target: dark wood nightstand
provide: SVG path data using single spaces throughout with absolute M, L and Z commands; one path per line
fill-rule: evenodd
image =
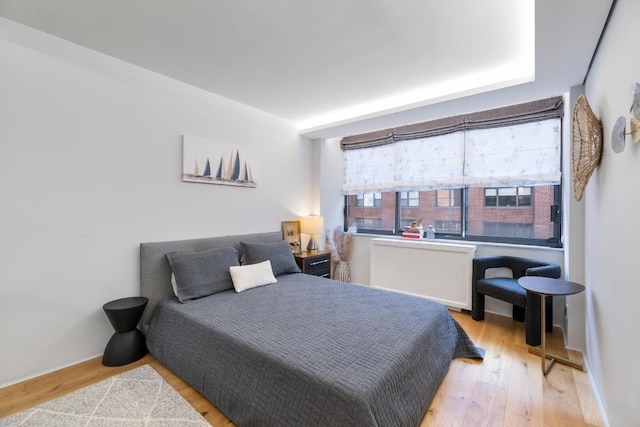
M 329 278 L 331 269 L 330 252 L 328 251 L 304 251 L 300 254 L 294 255 L 296 262 L 302 271 L 304 273 Z

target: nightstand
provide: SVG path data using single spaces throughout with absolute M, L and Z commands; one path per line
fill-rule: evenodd
M 294 255 L 296 262 L 302 271 L 304 273 L 329 278 L 331 269 L 330 252 L 328 251 L 304 251 L 300 254 Z
M 145 337 L 137 327 L 144 310 L 148 301 L 147 297 L 132 297 L 115 300 L 104 304 L 103 309 L 115 331 L 108 343 L 105 349 L 102 360 L 103 365 L 108 366 L 121 366 L 135 361 L 143 357 L 147 352 Z

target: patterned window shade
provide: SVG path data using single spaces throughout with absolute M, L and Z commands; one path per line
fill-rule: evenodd
M 564 102 L 561 95 L 541 100 L 387 129 L 343 138 L 341 144 L 345 158 L 345 179 L 342 191 L 346 194 L 392 191 L 416 191 L 474 186 L 508 186 L 554 184 L 560 183 L 561 122 Z
M 561 176 L 561 119 L 555 118 L 542 121 L 492 128 L 470 130 L 423 138 L 397 141 L 386 145 L 345 151 L 345 179 L 343 187 L 343 194 L 355 194 L 369 192 L 402 191 L 418 191 L 479 186 L 489 187 L 496 186 L 510 187 L 528 185 L 559 184 Z
M 349 195 L 370 192 L 376 192 L 395 191 L 394 170 L 394 146 L 390 144 L 379 146 L 350 150 L 344 152 L 344 176 L 343 193 Z
M 460 132 L 425 138 L 400 141 L 394 142 L 394 171 L 395 191 L 428 190 L 448 188 L 458 188 L 463 186 L 464 142 L 464 134 Z
M 561 176 L 561 122 L 559 118 L 541 121 L 494 128 L 471 130 L 465 133 L 465 153 L 464 186 L 505 186 L 559 184 Z

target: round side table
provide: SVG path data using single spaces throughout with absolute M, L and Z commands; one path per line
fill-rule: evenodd
M 128 364 L 140 359 L 147 353 L 145 338 L 141 331 L 137 327 L 148 300 L 146 297 L 131 297 L 114 300 L 103 305 L 103 309 L 115 331 L 113 335 L 110 339 L 105 349 L 102 360 L 102 364 L 106 366 L 120 366 Z
M 545 377 L 555 362 L 561 363 L 579 370 L 584 370 L 583 365 L 558 356 L 553 355 L 546 353 L 545 324 L 545 300 L 546 296 L 565 296 L 579 293 L 585 290 L 585 287 L 576 283 L 563 280 L 539 276 L 526 276 L 518 279 L 518 283 L 525 289 L 541 296 L 541 320 L 542 324 L 541 329 L 541 344 L 540 349 L 529 347 L 529 352 L 537 355 L 541 357 L 541 366 L 543 375 Z M 547 365 L 546 362 L 547 358 L 551 359 Z

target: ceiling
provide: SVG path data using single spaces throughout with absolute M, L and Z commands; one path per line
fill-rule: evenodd
M 348 132 L 349 125 L 366 123 L 366 129 L 375 129 L 381 118 L 393 116 L 395 121 L 402 121 L 404 115 L 436 103 L 508 88 L 557 94 L 582 83 L 613 0 L 486 0 L 482 1 L 462 0 L 326 0 L 322 1 L 280 0 L 259 1 L 185 0 L 0 0 L 0 16 L 292 121 L 303 134 L 314 137 L 326 137 Z

